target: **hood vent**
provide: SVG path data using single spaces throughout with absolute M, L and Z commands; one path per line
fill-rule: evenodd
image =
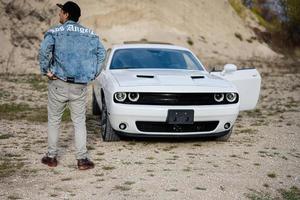
M 137 78 L 154 78 L 154 76 L 152 75 L 136 75 Z
M 201 79 L 205 78 L 205 76 L 191 76 L 192 79 Z

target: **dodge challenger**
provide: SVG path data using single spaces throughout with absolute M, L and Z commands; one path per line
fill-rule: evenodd
M 149 43 L 124 43 L 107 50 L 107 56 L 100 73 L 93 85 L 93 114 L 101 116 L 101 135 L 104 141 L 118 141 L 120 136 L 143 137 L 203 137 L 212 138 L 222 141 L 228 140 L 232 132 L 235 121 L 240 111 L 254 109 L 259 98 L 261 79 L 259 72 L 254 68 L 238 69 L 234 64 L 226 64 L 223 70 L 210 72 L 206 70 L 202 63 L 189 49 L 169 44 Z

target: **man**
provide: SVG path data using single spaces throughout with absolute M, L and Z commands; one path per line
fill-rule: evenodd
M 44 39 L 41 45 L 39 54 L 40 68 L 42 74 L 48 77 L 49 81 L 48 88 L 48 152 L 42 159 L 42 163 L 52 167 L 57 167 L 57 159 L 58 150 L 57 146 L 60 124 L 60 122 L 67 103 L 71 113 L 71 117 L 75 131 L 75 141 L 77 165 L 80 170 L 90 169 L 94 167 L 94 163 L 90 160 L 86 146 L 86 128 L 85 119 L 87 95 L 87 84 L 98 76 L 100 72 L 100 67 L 105 57 L 105 50 L 99 39 L 92 30 L 88 29 L 77 23 L 81 14 L 80 6 L 71 1 L 67 1 L 64 5 L 58 3 L 57 6 L 61 8 L 59 15 L 59 21 L 61 25 L 55 27 L 46 32 Z

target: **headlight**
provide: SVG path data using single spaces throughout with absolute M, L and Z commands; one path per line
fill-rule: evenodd
M 139 93 L 129 93 L 128 96 L 129 100 L 133 102 L 134 102 L 138 101 L 139 97 Z
M 227 93 L 226 96 L 226 100 L 229 102 L 234 102 L 236 100 L 237 96 L 237 94 L 235 93 Z
M 115 99 L 120 102 L 124 102 L 126 100 L 127 94 L 124 92 L 116 92 L 114 95 Z
M 222 102 L 224 99 L 224 94 L 222 93 L 218 93 L 214 94 L 214 100 L 217 102 Z

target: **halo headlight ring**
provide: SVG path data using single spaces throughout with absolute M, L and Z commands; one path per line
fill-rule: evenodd
M 135 92 L 130 92 L 129 94 L 128 92 L 128 97 L 130 101 L 135 102 L 137 102 L 139 98 L 139 93 Z
M 114 94 L 114 99 L 115 97 L 116 101 L 120 102 L 124 102 L 126 100 L 127 96 L 126 92 L 117 92 Z
M 224 99 L 224 94 L 222 93 L 215 93 L 214 96 L 214 100 L 219 103 L 223 101 Z
M 235 101 L 237 98 L 237 94 L 235 93 L 226 93 L 226 100 L 231 103 Z

